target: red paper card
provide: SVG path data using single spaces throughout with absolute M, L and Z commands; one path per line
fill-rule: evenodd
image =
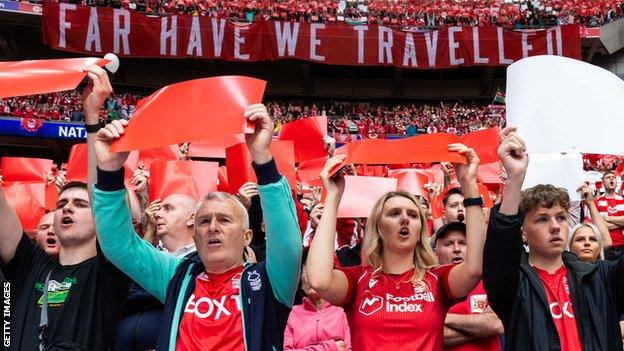
M 299 162 L 297 169 L 297 178 L 298 182 L 304 185 L 313 186 L 322 186 L 322 182 L 320 179 L 319 175 L 328 159 L 328 156 L 317 158 Z
M 360 176 L 345 176 L 345 189 L 338 210 L 338 218 L 363 218 L 369 216 L 376 201 L 383 195 L 388 192 L 397 190 L 397 179 L 393 178 L 370 177 Z
M 328 155 L 323 144 L 323 138 L 327 133 L 327 117 L 322 117 L 311 117 L 299 119 L 285 124 L 280 129 L 278 140 L 292 140 L 294 143 L 296 159 L 298 162 L 321 157 Z
M 214 162 L 192 161 L 177 161 L 172 161 L 154 162 L 151 167 L 148 193 L 151 200 L 159 199 L 163 199 L 172 194 L 176 193 L 189 195 L 198 200 L 206 194 L 217 190 L 218 168 L 218 163 Z
M 71 146 L 69 157 L 67 165 L 66 181 L 77 181 L 86 182 L 88 181 L 87 162 L 88 162 L 87 147 L 87 143 L 81 143 Z M 125 181 L 127 184 L 132 178 L 133 172 L 137 167 L 137 158 L 142 155 L 139 153 L 131 152 L 124 166 L 125 170 Z M 152 159 L 149 164 L 153 161 Z
M 425 170 L 409 169 L 399 169 L 395 170 L 391 170 L 388 172 L 388 176 L 393 178 L 397 178 L 398 182 L 397 188 L 400 190 L 404 190 L 416 195 L 427 197 L 427 191 L 422 187 L 429 182 L 429 178 Z
M 47 173 L 52 170 L 53 160 L 34 158 L 8 157 L 2 157 L 1 161 L 1 170 L 3 181 L 8 182 L 12 181 L 33 182 L 45 182 Z
M 482 164 L 479 166 L 477 178 L 478 182 L 485 184 L 502 184 L 503 180 L 499 177 L 503 171 L 502 164 L 499 162 L 492 162 L 494 163 Z
M 45 209 L 48 210 L 52 211 L 56 209 L 56 203 L 58 199 L 58 192 L 54 183 L 50 183 L 45 186 Z
M 112 146 L 112 151 L 125 151 L 150 148 L 218 137 L 252 131 L 247 124 L 243 114 L 248 105 L 261 102 L 266 82 L 253 78 L 238 76 L 222 76 L 217 77 L 197 79 L 174 84 L 162 88 L 150 96 L 140 101 L 129 124 L 126 128 L 124 136 L 114 142 Z
M 190 143 L 189 148 L 189 156 L 192 157 L 217 158 L 226 158 L 225 150 L 229 147 L 241 143 L 245 143 L 245 139 L 244 134 L 236 134 L 233 135 L 210 139 L 195 141 Z
M 423 163 L 438 162 L 466 163 L 465 159 L 461 154 L 448 151 L 448 145 L 454 143 L 463 143 L 470 147 L 474 148 L 479 155 L 481 163 L 488 163 L 498 161 L 496 150 L 499 144 L 498 135 L 498 128 L 491 128 L 470 133 L 461 137 L 445 133 L 430 134 L 395 140 L 377 139 L 362 140 L 347 144 L 336 150 L 336 154 L 348 154 L 344 163 L 369 164 Z M 336 172 L 342 166 L 338 166 L 332 173 Z
M 179 160 L 179 148 L 177 144 L 176 145 L 172 145 L 149 149 L 141 150 L 138 153 L 138 159 L 137 166 L 141 166 L 144 170 L 149 171 L 152 163 L 157 162 L 168 161 L 172 161 Z M 133 170 L 137 168 L 136 167 L 131 169 Z
M 220 191 L 225 192 L 229 192 L 228 180 L 227 171 L 227 167 L 225 166 L 219 166 L 218 173 L 218 185 L 217 190 Z
M 246 182 L 257 182 L 252 166 L 252 161 L 247 148 L 246 144 L 242 143 L 230 147 L 226 149 L 226 160 L 229 192 L 233 194 L 237 193 L 239 188 Z M 293 141 L 272 141 L 270 149 L 279 171 L 288 181 L 291 188 L 295 188 L 296 182 L 295 161 Z
M 86 143 L 79 143 L 81 144 L 76 144 L 71 147 L 69 157 L 67 165 L 66 181 L 76 181 L 87 182 L 88 177 L 87 168 L 87 147 Z
M 17 215 L 24 230 L 29 231 L 36 230 L 40 219 L 45 213 L 45 182 L 39 182 L 21 183 L 17 182 L 7 182 L 2 185 L 3 191 L 9 205 L 13 208 Z
M 53 59 L 45 60 L 33 60 L 0 62 L 0 98 L 47 93 L 69 90 L 74 90 L 87 74 L 82 68 L 89 65 L 95 64 L 101 67 L 110 61 L 108 60 L 90 57 L 88 58 Z

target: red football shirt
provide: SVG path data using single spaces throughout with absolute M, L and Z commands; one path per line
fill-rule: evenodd
M 559 336 L 562 351 L 581 351 L 582 349 L 580 342 L 567 280 L 567 269 L 562 265 L 554 274 L 550 274 L 546 271 L 533 266 L 541 281 L 545 291 L 552 318 Z
M 485 292 L 482 281 L 480 281 L 476 288 L 470 293 L 466 299 L 450 308 L 448 312 L 450 314 L 459 314 L 463 315 L 476 314 L 480 314 L 488 310 L 489 304 L 486 292 Z M 485 338 L 480 338 L 461 344 L 449 347 L 443 348 L 448 351 L 500 351 L 500 337 L 496 336 L 495 337 Z
M 624 216 L 624 199 L 622 196 L 616 195 L 613 197 L 607 197 L 604 195 L 595 200 L 597 208 L 601 215 L 608 216 Z M 615 247 L 624 245 L 624 228 L 617 228 L 610 230 L 610 234 L 613 242 L 613 246 Z
M 203 273 L 195 278 L 195 289 L 186 304 L 181 322 L 179 327 L 176 345 L 176 350 L 182 351 L 203 350 L 244 351 L 244 343 L 242 317 L 238 304 L 239 284 L 243 266 L 240 266 L 224 273 L 218 274 Z
M 426 271 L 422 284 L 416 285 L 409 281 L 413 273 L 413 270 L 397 276 L 384 273 L 372 276 L 370 267 L 361 266 L 341 268 L 349 283 L 349 289 L 344 306 L 349 322 L 353 350 L 363 351 L 372 350 L 404 350 L 442 350 L 443 324 L 448 308 L 458 301 L 451 296 L 448 284 L 448 274 L 453 266 L 447 265 Z

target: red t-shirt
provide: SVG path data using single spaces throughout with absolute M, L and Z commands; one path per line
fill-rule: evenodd
M 624 199 L 622 196 L 616 195 L 613 197 L 608 198 L 604 195 L 595 200 L 597 208 L 601 215 L 608 216 L 624 216 Z M 613 246 L 615 247 L 624 245 L 624 228 L 616 228 L 609 231 L 613 242 Z
M 224 273 L 218 274 L 203 273 L 195 278 L 195 289 L 186 304 L 181 322 L 179 327 L 176 345 L 176 350 L 182 351 L 205 350 L 244 351 L 242 316 L 238 304 L 239 284 L 243 266 L 240 266 Z
M 481 280 L 476 288 L 469 294 L 465 301 L 460 302 L 449 309 L 448 313 L 453 314 L 469 315 L 470 314 L 480 314 L 489 310 L 489 304 L 487 296 L 483 286 L 483 282 Z M 488 338 L 480 338 L 461 344 L 449 347 L 443 348 L 448 351 L 500 351 L 500 338 L 496 336 Z
M 339 269 L 346 275 L 349 286 L 344 308 L 349 322 L 353 350 L 363 351 L 372 350 L 382 351 L 387 350 L 400 350 L 404 351 L 417 350 L 442 350 L 443 326 L 446 313 L 450 306 L 457 302 L 452 296 L 448 284 L 448 274 L 453 266 L 447 265 L 426 271 L 422 284 L 416 285 L 410 282 L 413 270 L 397 276 L 382 273 L 371 277 L 371 267 L 358 266 Z
M 552 318 L 559 336 L 562 351 L 582 351 L 581 347 L 571 299 L 567 279 L 567 269 L 562 265 L 554 274 L 550 274 L 546 271 L 533 266 L 541 281 L 545 291 Z

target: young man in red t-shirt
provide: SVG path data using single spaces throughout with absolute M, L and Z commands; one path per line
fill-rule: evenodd
M 603 176 L 603 185 L 605 190 L 605 194 L 595 200 L 598 210 L 607 222 L 607 223 L 613 243 L 612 247 L 605 252 L 605 258 L 611 260 L 616 260 L 621 256 L 624 251 L 624 198 L 616 193 L 617 178 L 614 172 L 606 172 Z
M 474 290 L 464 300 L 450 308 L 445 318 L 444 327 L 444 337 L 443 342 L 444 350 L 455 351 L 500 351 L 500 336 L 504 332 L 502 323 L 491 309 L 481 281 Z M 465 262 L 467 250 L 466 224 L 459 222 L 450 222 L 441 227 L 436 233 L 432 243 L 440 265 L 453 265 Z
M 508 176 L 504 189 L 502 204 L 492 209 L 484 251 L 483 280 L 490 304 L 503 323 L 505 330 L 505 350 L 618 350 L 623 348 L 618 317 L 624 313 L 624 258 L 620 258 L 617 262 L 603 261 L 593 264 L 580 261 L 577 256 L 565 250 L 569 231 L 568 214 L 570 199 L 566 190 L 549 185 L 540 185 L 521 191 L 528 164 L 525 144 L 513 127 L 507 127 L 501 133 L 502 140 L 498 153 Z M 523 237 L 529 245 L 529 254 L 523 251 Z

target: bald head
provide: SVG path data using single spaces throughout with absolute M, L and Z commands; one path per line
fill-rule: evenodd
M 157 229 L 156 234 L 161 240 L 165 236 L 173 236 L 178 238 L 182 236 L 192 240 L 194 211 L 197 201 L 191 196 L 184 194 L 171 194 L 161 201 L 160 209 L 155 214 Z

